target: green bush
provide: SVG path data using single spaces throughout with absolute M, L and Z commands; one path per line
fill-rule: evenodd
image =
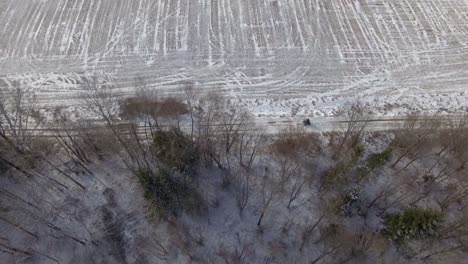
M 181 211 L 192 212 L 200 212 L 203 208 L 203 200 L 193 185 L 194 166 L 198 159 L 198 150 L 193 142 L 190 138 L 177 128 L 166 131 L 161 130 L 154 132 L 152 149 L 155 156 L 159 163 L 159 168 L 157 172 L 149 171 L 140 171 L 138 174 L 140 182 L 144 189 L 144 195 L 146 199 L 150 201 L 159 215 L 164 216 L 172 215 L 177 216 Z
M 419 208 L 410 208 L 412 209 L 407 209 L 402 213 L 389 214 L 385 216 L 384 226 L 385 224 L 384 232 L 389 238 L 396 241 L 415 238 L 422 238 L 435 235 L 438 227 L 442 220 L 442 213 L 436 210 Z
M 146 199 L 150 201 L 155 208 L 157 213 L 162 216 L 172 215 L 177 216 L 181 211 L 194 212 L 200 212 L 203 206 L 202 199 L 198 193 L 186 179 L 173 173 L 169 169 L 161 168 L 156 174 L 146 171 L 141 171 L 139 174 L 139 179 L 144 189 L 144 195 Z
M 355 163 L 359 161 L 362 157 L 364 153 L 365 149 L 365 147 L 361 144 L 357 144 L 352 148 L 351 161 L 349 162 Z
M 357 174 L 360 181 L 366 177 L 373 171 L 385 165 L 391 158 L 392 154 L 392 150 L 388 147 L 387 149 L 380 153 L 371 154 L 367 159 L 364 165 L 365 166 L 360 166 L 357 170 Z
M 327 188 L 333 187 L 334 185 L 346 182 L 348 180 L 347 177 L 354 168 L 356 164 L 362 156 L 364 152 L 364 148 L 361 144 L 356 144 L 352 149 L 348 158 L 343 158 L 338 161 L 333 167 L 329 168 L 322 179 L 323 185 Z
M 185 175 L 193 175 L 193 167 L 199 157 L 199 153 L 193 141 L 179 129 L 174 128 L 168 131 L 159 131 L 155 132 L 153 140 L 153 148 L 156 158 L 166 166 Z
M 378 153 L 370 155 L 366 162 L 366 166 L 369 170 L 373 170 L 383 166 L 384 165 L 391 159 L 392 151 L 390 148 L 387 148 L 387 149 L 380 153 Z
M 322 179 L 322 183 L 325 188 L 331 188 L 337 184 L 339 184 L 345 182 L 347 173 L 352 169 L 352 167 L 349 163 L 345 162 L 337 162 L 334 167 L 329 168 L 327 172 L 324 175 Z

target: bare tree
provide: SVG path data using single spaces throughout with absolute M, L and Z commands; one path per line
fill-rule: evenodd
M 348 263 L 352 261 L 358 263 L 365 262 L 368 258 L 374 256 L 377 260 L 388 248 L 389 244 L 388 240 L 381 235 L 377 233 L 367 232 L 361 232 L 363 233 L 351 234 L 346 235 L 342 240 L 344 241 L 343 249 L 345 257 L 337 263 Z
M 247 123 L 250 121 L 249 117 L 247 113 L 240 110 L 236 107 L 228 107 L 224 112 L 220 114 L 219 127 L 219 131 L 220 139 L 223 144 L 223 150 L 227 155 L 230 154 L 233 148 L 238 141 L 239 143 L 239 138 L 242 132 L 245 132 Z
M 368 210 L 381 199 L 386 198 L 390 195 L 394 193 L 400 188 L 402 183 L 401 183 L 397 177 L 395 177 L 391 179 L 386 179 L 386 180 L 385 184 L 381 187 L 381 189 L 377 194 L 374 199 L 373 198 L 366 208 Z
M 287 183 L 287 187 L 288 199 L 287 208 L 289 209 L 294 201 L 296 201 L 300 196 L 303 191 L 306 184 L 306 179 L 304 174 L 302 170 L 300 172 L 293 177 L 290 177 L 288 182 Z
M 31 146 L 34 134 L 36 136 L 40 135 L 39 130 L 44 122 L 44 118 L 41 114 L 37 106 L 36 97 L 33 93 L 27 92 L 19 86 L 14 90 L 9 92 L 5 91 L 1 91 L 0 96 L 0 136 L 4 142 L 11 146 L 18 152 L 23 154 L 29 151 Z
M 343 134 L 338 144 L 334 147 L 333 156 L 336 160 L 342 156 L 359 144 L 362 136 L 372 116 L 369 110 L 359 103 L 353 105 L 347 110 L 345 115 L 346 119 L 344 122 L 345 126 L 343 130 Z
M 55 144 L 48 139 L 41 136 L 45 127 L 45 119 L 39 110 L 34 93 L 26 91 L 18 86 L 10 93 L 2 91 L 0 95 L 0 163 L 4 166 L 12 168 L 22 173 L 27 176 L 35 175 L 53 182 L 62 187 L 66 186 L 51 177 L 42 174 L 37 171 L 32 170 L 38 163 L 43 162 L 50 165 L 62 175 L 82 189 L 86 188 L 72 176 L 62 170 L 49 159 L 49 155 L 56 153 Z
M 279 165 L 278 176 L 279 183 L 278 184 L 281 189 L 281 190 L 285 191 L 285 187 L 287 186 L 287 183 L 291 181 L 291 179 L 296 177 L 300 174 L 302 169 L 301 165 L 297 160 L 282 156 L 277 155 L 273 155 L 273 160 Z
M 263 131 L 253 125 L 251 118 L 245 111 L 237 107 L 231 105 L 222 97 L 215 95 L 211 95 L 202 99 L 197 116 L 197 143 L 201 148 L 206 161 L 213 161 L 218 167 L 230 171 L 234 160 L 247 169 L 251 169 L 258 154 L 262 149 L 266 141 Z
M 221 257 L 226 264 L 241 264 L 248 263 L 247 260 L 248 257 L 253 254 L 252 250 L 250 249 L 249 249 L 252 245 L 248 243 L 241 243 L 240 247 L 238 249 L 237 247 L 232 251 L 231 251 L 223 245 L 217 250 L 217 255 Z
M 441 205 L 442 210 L 446 210 L 447 208 L 453 204 L 460 202 L 464 200 L 468 197 L 468 184 L 464 181 L 458 181 L 457 184 L 449 184 L 446 189 L 446 192 L 443 198 L 439 201 L 440 207 Z
M 254 185 L 253 179 L 253 175 L 249 172 L 241 168 L 235 173 L 234 177 L 235 183 L 235 196 L 239 211 L 240 216 L 243 216 L 243 212 L 249 201 L 250 200 Z
M 344 233 L 345 231 L 341 225 L 335 224 L 330 224 L 320 228 L 320 237 L 316 244 L 322 242 L 324 245 L 324 249 L 322 253 L 315 259 L 310 262 L 312 263 L 316 263 L 328 256 L 335 255 L 335 252 L 342 247 L 347 239 L 343 239 Z
M 468 114 L 466 114 L 461 117 L 454 120 L 450 120 L 448 129 L 445 130 L 449 133 L 445 137 L 441 134 L 441 139 L 445 138 L 449 142 L 442 149 L 441 151 L 447 153 L 451 153 L 451 155 L 458 163 L 456 167 L 457 171 L 463 170 L 468 162 Z
M 278 193 L 274 188 L 272 183 L 268 176 L 266 170 L 265 172 L 261 179 L 260 188 L 261 201 L 260 208 L 260 215 L 257 222 L 257 226 L 260 227 L 265 215 L 272 204 Z
M 191 129 L 190 136 L 193 140 L 194 135 L 195 125 L 195 114 L 197 102 L 197 98 L 194 86 L 192 83 L 188 83 L 184 88 L 185 98 L 187 104 L 190 117 L 190 123 Z
M 468 242 L 467 244 L 464 240 L 460 243 L 452 246 L 446 247 L 443 249 L 439 249 L 432 252 L 421 258 L 424 260 L 427 260 L 437 255 L 448 253 L 455 251 L 466 252 L 468 249 Z
M 328 210 L 324 210 L 316 221 L 311 223 L 306 224 L 303 231 L 302 230 L 301 243 L 299 249 L 301 252 L 308 241 L 309 242 L 313 235 L 315 230 L 318 228 L 321 223 L 325 218 L 327 216 Z
M 395 137 L 390 147 L 401 153 L 396 158 L 391 167 L 395 167 L 400 161 L 407 157 L 411 160 L 402 168 L 404 169 L 419 159 L 429 154 L 431 149 L 431 138 L 435 136 L 436 133 L 441 126 L 440 120 L 435 116 L 421 116 L 413 114 L 407 116 L 402 128 L 399 128 L 395 133 Z
M 220 118 L 220 114 L 223 110 L 224 105 L 223 98 L 217 95 L 211 95 L 201 99 L 199 110 L 197 114 L 197 145 L 201 146 L 202 153 L 206 162 L 212 161 L 220 168 L 224 169 L 223 156 L 219 142 L 217 124 Z
M 123 153 L 117 153 L 121 158 L 128 169 L 134 173 L 144 171 L 148 173 L 153 173 L 158 166 L 157 160 L 152 155 L 150 147 L 155 130 L 159 128 L 158 117 L 159 115 L 158 108 L 154 110 L 151 99 L 155 99 L 145 90 L 139 90 L 140 95 L 137 99 L 142 98 L 142 100 L 151 100 L 141 105 L 135 110 L 136 118 L 124 123 L 118 122 L 119 100 L 113 93 L 114 87 L 111 80 L 105 80 L 101 82 L 97 77 L 84 78 L 82 82 L 86 93 L 85 97 L 90 107 L 104 122 L 106 127 L 110 129 L 114 138 L 124 151 Z M 143 121 L 143 136 L 140 135 L 140 117 Z
M 37 107 L 36 98 L 34 94 L 26 91 L 22 88 L 18 86 L 13 90 L 9 91 L 4 90 L 0 91 L 0 144 L 1 148 L 0 152 L 1 160 L 4 166 L 9 166 L 16 169 L 27 169 L 31 167 L 37 159 L 35 152 L 38 149 L 33 149 L 35 139 L 42 134 L 41 130 L 41 126 L 44 122 L 44 118 Z
M 258 155 L 264 148 L 266 144 L 267 139 L 262 130 L 254 126 L 250 127 L 251 126 L 245 126 L 238 136 L 238 140 L 236 148 L 238 149 L 239 164 L 248 170 L 250 170 L 254 164 L 255 160 L 256 160 Z

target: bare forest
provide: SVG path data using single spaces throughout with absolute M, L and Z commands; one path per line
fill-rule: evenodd
M 19 86 L 0 93 L 0 263 L 265 263 L 463 263 L 468 257 L 468 115 L 445 116 L 410 113 L 386 130 L 367 129 L 373 118 L 373 110 L 357 102 L 340 109 L 344 120 L 336 131 L 313 132 L 299 123 L 271 134 L 246 111 L 222 95 L 199 95 L 189 83 L 178 96 L 162 96 L 148 88 L 143 79 L 133 80 L 134 93 L 123 98 L 116 93 L 112 81 L 103 82 L 94 77 L 81 80 L 88 118 L 78 118 L 61 108 L 46 110 L 37 105 L 36 94 Z

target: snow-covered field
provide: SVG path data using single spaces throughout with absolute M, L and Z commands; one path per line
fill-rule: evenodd
M 230 96 L 257 115 L 275 117 L 296 115 L 314 117 L 334 117 L 336 108 L 358 99 L 372 106 L 383 116 L 397 116 L 409 110 L 439 111 L 443 112 L 466 111 L 468 104 L 468 0 L 189 0 L 2 0 L 0 4 L 0 88 L 10 88 L 18 84 L 37 93 L 43 104 L 79 104 L 80 79 L 91 74 L 113 79 L 119 92 L 127 95 L 133 91 L 135 77 L 144 79 L 148 87 L 156 89 L 162 94 L 179 94 L 184 83 L 191 82 L 203 94 L 215 91 Z

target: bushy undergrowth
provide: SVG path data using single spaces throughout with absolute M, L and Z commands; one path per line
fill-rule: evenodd
M 141 171 L 139 174 L 139 179 L 144 189 L 144 197 L 151 202 L 151 204 L 159 215 L 164 216 L 174 215 L 175 216 L 179 215 L 182 211 L 193 213 L 201 212 L 203 205 L 202 199 L 198 192 L 192 186 L 191 182 L 187 182 L 184 178 L 178 175 L 170 170 L 165 168 L 160 168 L 156 174 L 146 171 Z
M 170 118 L 188 113 L 187 105 L 180 100 L 176 98 L 168 97 L 170 98 L 160 99 L 135 97 L 124 99 L 120 104 L 121 116 L 127 118 L 134 118 L 140 116 L 148 115 L 154 117 Z
M 190 212 L 200 212 L 203 204 L 201 197 L 193 185 L 193 177 L 195 174 L 195 164 L 198 159 L 198 152 L 196 146 L 190 138 L 178 129 L 175 128 L 167 131 L 161 130 L 154 133 L 153 142 L 153 149 L 155 156 L 159 163 L 159 167 L 156 172 L 148 171 L 141 171 L 138 173 L 140 181 L 144 189 L 144 197 L 149 200 L 156 209 L 157 213 L 163 216 L 172 215 L 178 215 L 181 211 Z
M 323 182 L 324 187 L 329 188 L 346 180 L 346 174 L 351 170 L 352 166 L 352 165 L 347 162 L 341 162 L 337 163 L 326 172 L 322 180 Z
M 443 216 L 441 212 L 432 209 L 414 208 L 410 208 L 401 213 L 389 214 L 385 216 L 385 225 L 384 232 L 391 240 L 400 241 L 405 239 L 422 238 L 435 235 L 438 227 L 441 223 Z
M 194 175 L 193 168 L 199 156 L 198 149 L 192 140 L 180 130 L 175 128 L 168 131 L 159 131 L 154 134 L 153 143 L 153 149 L 157 159 L 166 166 L 176 171 L 188 176 Z
M 302 130 L 297 129 L 290 129 L 280 132 L 270 146 L 270 150 L 274 153 L 283 156 L 288 157 L 292 157 L 300 155 L 313 155 L 321 151 L 320 138 L 318 134 L 311 133 L 307 133 Z
M 392 155 L 392 151 L 391 148 L 387 148 L 387 149 L 380 153 L 371 154 L 368 158 L 366 162 L 366 166 L 369 170 L 373 170 L 379 168 L 383 166 L 390 160 Z
M 373 171 L 383 167 L 387 162 L 389 162 L 392 156 L 392 148 L 388 148 L 382 152 L 369 155 L 364 165 L 359 167 L 357 172 L 359 180 L 361 180 L 365 178 Z
M 360 144 L 358 144 L 351 149 L 350 149 L 347 156 L 343 155 L 337 163 L 326 171 L 322 179 L 324 187 L 329 188 L 338 184 L 347 182 L 348 178 L 347 177 L 355 167 L 359 160 L 362 156 L 364 151 L 364 147 Z
M 361 201 L 359 192 L 357 189 L 353 189 L 347 193 L 344 197 L 344 204 L 341 209 L 342 210 L 342 214 L 346 217 L 352 217 L 361 213 L 362 208 L 361 207 Z

